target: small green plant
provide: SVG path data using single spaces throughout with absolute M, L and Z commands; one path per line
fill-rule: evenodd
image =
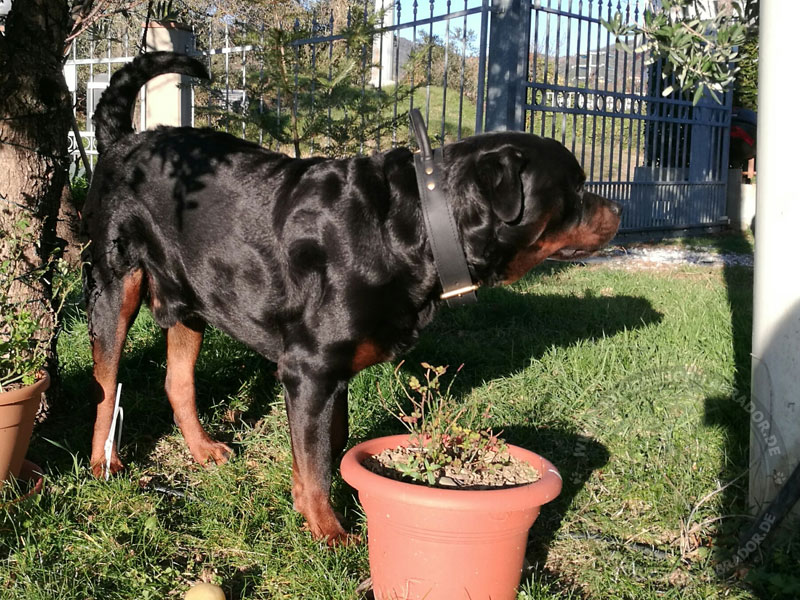
M 180 16 L 180 12 L 174 8 L 172 0 L 165 1 L 159 1 L 154 4 L 152 15 L 154 20 L 160 22 L 175 22 L 179 20 Z
M 0 263 L 0 393 L 13 385 L 31 385 L 48 361 L 56 326 L 49 320 L 59 312 L 60 306 L 56 307 L 55 312 L 37 310 L 36 306 L 22 294 L 15 293 L 15 289 L 46 278 L 52 294 L 58 304 L 62 305 L 68 291 L 73 284 L 69 276 L 69 267 L 63 259 L 54 255 L 37 268 L 31 268 L 24 251 L 35 243 L 30 232 L 28 220 L 22 218 L 6 230 L 0 231 L 0 242 L 4 247 L 4 256 Z
M 410 443 L 408 447 L 389 450 L 374 458 L 383 465 L 382 474 L 392 476 L 392 471 L 404 478 L 430 486 L 445 487 L 495 487 L 535 481 L 539 476 L 531 466 L 511 458 L 506 443 L 489 428 L 473 429 L 463 424 L 468 406 L 457 404 L 450 392 L 454 377 L 445 388 L 442 382 L 448 367 L 420 363 L 424 370 L 423 381 L 413 375 L 404 383 L 398 374 L 402 362 L 395 371 L 395 378 L 410 404 L 409 409 L 394 396 L 392 407 L 381 392 L 383 405 L 408 429 Z M 488 408 L 480 417 L 488 420 Z

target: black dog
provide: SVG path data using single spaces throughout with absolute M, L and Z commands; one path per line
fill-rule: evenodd
M 194 370 L 206 322 L 221 329 L 277 363 L 290 423 L 293 457 L 293 498 L 314 536 L 335 543 L 346 536 L 328 501 L 333 459 L 345 448 L 348 434 L 347 381 L 366 366 L 392 359 L 410 348 L 440 303 L 441 290 L 421 212 L 412 154 L 407 148 L 345 160 L 320 158 L 294 159 L 217 131 L 166 127 L 133 135 L 131 111 L 138 89 L 151 77 L 169 72 L 207 78 L 203 65 L 187 56 L 151 52 L 115 73 L 97 109 L 95 120 L 100 156 L 83 216 L 89 239 L 86 287 L 98 404 L 91 458 L 95 474 L 102 472 L 103 448 L 111 423 L 118 364 L 127 331 L 144 300 L 167 338 L 166 392 L 178 423 L 195 461 L 225 463 L 231 449 L 208 437 L 198 420 L 195 405 Z M 452 207 L 472 280 L 483 286 L 513 282 L 546 258 L 583 256 L 607 244 L 620 222 L 620 205 L 583 190 L 585 175 L 573 155 L 558 142 L 523 133 L 505 132 L 474 136 L 444 147 L 444 192 Z M 112 472 L 123 468 L 114 449 Z

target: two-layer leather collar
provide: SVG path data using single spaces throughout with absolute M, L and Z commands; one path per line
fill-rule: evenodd
M 432 150 L 422 115 L 417 108 L 410 112 L 412 129 L 421 150 L 413 156 L 423 215 L 433 253 L 435 263 L 443 291 L 441 298 L 451 306 L 456 306 L 477 302 L 475 291 L 478 287 L 472 280 L 458 234 L 452 210 L 445 197 L 441 183 L 443 179 L 442 149 Z

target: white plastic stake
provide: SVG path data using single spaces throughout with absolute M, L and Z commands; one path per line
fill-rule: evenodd
M 109 479 L 111 472 L 111 459 L 114 441 L 114 436 L 115 430 L 117 431 L 116 442 L 118 449 L 120 445 L 122 425 L 123 421 L 123 410 L 120 403 L 122 383 L 118 383 L 111 426 L 106 440 L 104 446 L 105 461 L 104 466 L 104 474 L 105 480 Z M 117 420 L 119 417 L 119 425 L 117 428 Z

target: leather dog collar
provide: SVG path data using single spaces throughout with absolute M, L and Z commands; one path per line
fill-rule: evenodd
M 440 174 L 442 170 L 442 149 L 432 150 L 422 115 L 417 108 L 410 112 L 411 123 L 420 151 L 414 155 L 414 163 L 422 210 L 432 249 L 435 263 L 443 291 L 440 298 L 447 301 L 449 306 L 456 306 L 477 302 L 475 291 L 478 287 L 472 280 L 458 235 L 452 210 L 442 191 Z

